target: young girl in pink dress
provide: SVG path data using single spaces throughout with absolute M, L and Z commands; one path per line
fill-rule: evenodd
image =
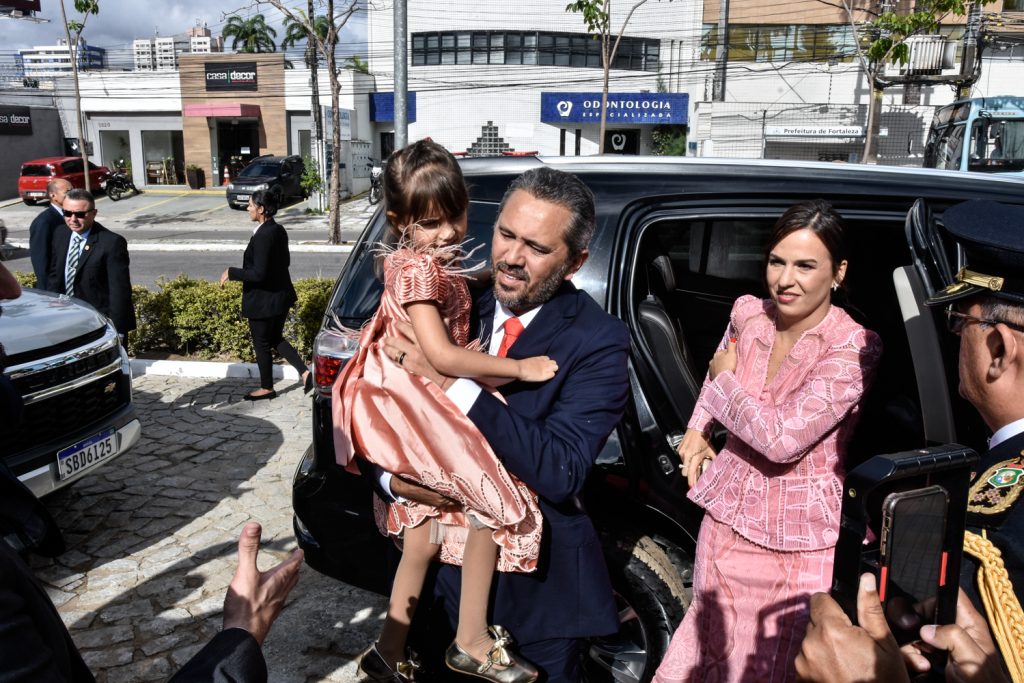
M 705 509 L 694 560 L 693 599 L 656 674 L 654 683 L 713 682 L 779 682 L 796 680 L 794 661 L 808 624 L 810 595 L 830 587 L 834 549 L 838 536 L 845 454 L 864 394 L 873 377 L 882 353 L 880 339 L 832 303 L 832 294 L 841 287 L 847 271 L 841 219 L 828 203 L 818 200 L 792 206 L 776 223 L 768 248 L 765 279 L 771 298 L 740 297 L 734 304 L 722 346 L 714 356 L 679 452 L 690 487 L 688 497 Z M 725 445 L 717 456 L 709 445 L 709 435 L 716 420 L 729 431 Z
M 439 554 L 442 561 L 463 566 L 457 635 L 445 658 L 451 669 L 507 683 L 529 683 L 537 678 L 537 669 L 508 650 L 509 636 L 500 626 L 490 626 L 485 622 L 493 570 L 529 572 L 536 568 L 543 520 L 534 493 L 505 470 L 483 436 L 435 384 L 402 369 L 403 357 L 387 358 L 380 344 L 381 337 L 398 334 L 396 323 L 410 323 L 429 363 L 447 376 L 545 381 L 553 376 L 558 366 L 546 356 L 517 360 L 494 356 L 468 348 L 471 299 L 460 261 L 467 225 L 468 196 L 458 162 L 440 145 L 422 140 L 393 153 L 385 167 L 384 194 L 387 220 L 399 244 L 384 256 L 384 290 L 378 312 L 361 332 L 359 352 L 348 363 L 332 389 L 336 452 L 338 463 L 351 468 L 353 453 L 396 475 L 457 501 L 459 509 L 445 510 L 409 501 L 385 503 L 375 498 L 378 523 L 384 533 L 402 539 L 403 554 L 396 573 L 386 619 L 379 639 L 360 659 L 360 669 L 373 680 L 400 683 L 412 675 L 404 650 L 409 627 L 431 560 Z

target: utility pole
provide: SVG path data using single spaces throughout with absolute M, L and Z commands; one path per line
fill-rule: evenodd
M 310 76 L 311 95 L 312 131 L 311 150 L 312 160 L 316 167 L 319 178 L 323 179 L 326 175 L 324 152 L 322 110 L 319 99 L 319 84 L 318 77 L 319 55 L 314 47 L 312 53 L 313 57 L 308 65 L 311 71 Z M 315 207 L 317 211 L 324 211 L 324 189 L 321 182 L 321 187 L 315 194 Z M 316 25 L 313 0 L 307 0 L 307 15 L 311 27 L 315 30 Z M 316 37 L 312 34 L 308 34 L 307 54 L 316 41 Z
M 394 83 L 393 87 L 394 109 L 395 149 L 400 149 L 408 144 L 408 116 L 407 99 L 408 87 L 407 64 L 407 0 L 394 0 Z
M 727 68 L 728 60 L 728 24 L 729 0 L 720 0 L 718 24 L 718 40 L 716 58 L 715 76 L 713 82 L 712 101 L 725 102 Z
M 981 0 L 976 0 L 970 4 L 967 16 L 967 21 L 963 38 L 963 54 L 961 66 L 961 78 L 956 85 L 956 99 L 969 98 L 971 89 L 980 74 L 980 63 L 979 40 L 981 21 Z

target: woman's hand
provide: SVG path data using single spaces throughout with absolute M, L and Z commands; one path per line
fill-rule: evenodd
M 735 372 L 737 366 L 736 339 L 731 337 L 726 348 L 715 353 L 709 365 L 709 378 L 713 380 L 722 372 Z
M 680 468 L 683 474 L 687 478 L 688 484 L 691 488 L 696 484 L 698 478 L 702 472 L 703 465 L 716 457 L 716 453 L 702 431 L 695 429 L 687 429 L 678 449 L 678 453 L 682 462 Z
M 229 273 L 228 269 L 225 269 L 220 278 L 219 283 L 219 287 L 223 288 L 226 281 L 228 281 Z

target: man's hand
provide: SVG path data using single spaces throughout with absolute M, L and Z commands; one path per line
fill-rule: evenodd
M 401 336 L 384 336 L 380 343 L 386 355 L 394 362 L 413 374 L 421 376 L 440 386 L 442 390 L 450 386 L 452 379 L 436 371 L 424 355 L 417 341 L 412 325 L 404 322 L 397 322 L 396 326 Z M 397 362 L 401 358 L 401 363 Z
M 229 278 L 229 270 L 225 269 L 221 276 L 219 280 L 219 285 L 222 289 Z
M 942 626 L 928 625 L 921 628 L 920 634 L 924 644 L 914 643 L 904 647 L 904 653 L 910 666 L 918 672 L 930 670 L 930 663 L 922 652 L 929 648 L 948 652 L 948 660 L 945 670 L 946 680 L 964 683 L 1010 683 L 1010 678 L 1003 668 L 989 629 L 983 616 L 977 612 L 962 589 L 958 598 L 955 624 Z
M 234 577 L 229 585 L 224 604 L 223 628 L 241 628 L 250 632 L 261 646 L 275 620 L 282 609 L 289 593 L 298 581 L 300 568 L 303 561 L 303 553 L 301 549 L 294 551 L 287 559 L 265 572 L 259 572 L 256 562 L 262 528 L 257 522 L 249 522 L 243 529 L 239 541 L 239 563 Z
M 866 573 L 861 576 L 857 604 L 858 620 L 861 626 L 854 626 L 840 606 L 826 593 L 818 593 L 811 596 L 810 619 L 805 637 L 795 663 L 798 676 L 801 680 L 840 683 L 859 681 L 874 681 L 899 682 L 910 680 L 898 647 L 887 625 L 876 589 L 875 576 Z
M 397 476 L 393 476 L 390 481 L 390 488 L 393 495 L 419 503 L 427 505 L 443 510 L 454 510 L 460 507 L 457 502 L 426 487 L 405 480 Z

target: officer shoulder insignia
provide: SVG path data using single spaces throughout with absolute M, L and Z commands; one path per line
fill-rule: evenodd
M 968 512 L 986 515 L 999 514 L 1009 509 L 1018 499 L 1024 491 L 1024 451 L 1020 456 L 994 464 L 978 477 L 971 486 L 968 501 Z

